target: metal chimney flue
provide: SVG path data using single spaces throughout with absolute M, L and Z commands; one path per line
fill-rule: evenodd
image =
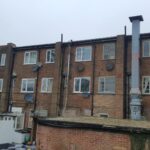
M 130 112 L 131 110 L 130 118 L 134 120 L 140 120 L 141 118 L 141 100 L 140 83 L 140 68 L 139 64 L 140 48 L 140 21 L 143 21 L 143 17 L 141 16 L 132 16 L 134 17 L 129 17 L 129 18 L 132 23 L 132 53 L 131 70 L 131 88 L 130 93 L 131 97 L 130 106 Z

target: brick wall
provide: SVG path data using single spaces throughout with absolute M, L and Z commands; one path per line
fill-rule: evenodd
M 25 109 L 23 110 L 29 109 L 33 109 L 33 104 L 31 103 L 26 102 L 24 99 L 25 93 L 21 93 L 21 80 L 24 78 L 32 78 L 36 79 L 35 87 L 33 95 L 34 97 L 34 102 L 36 102 L 36 109 L 45 109 L 49 111 L 49 114 L 53 115 L 55 114 L 56 115 L 58 110 L 57 106 L 59 98 L 58 99 L 59 92 L 60 78 L 59 80 L 60 74 L 60 64 L 61 58 L 60 60 L 61 54 L 61 50 L 59 42 L 58 45 L 56 42 L 56 47 L 52 47 L 56 49 L 56 58 L 55 63 L 45 63 L 46 59 L 46 50 L 48 49 L 30 49 L 31 52 L 32 51 L 37 51 L 38 55 L 38 59 L 37 62 L 40 62 L 42 65 L 41 69 L 37 72 L 34 72 L 32 69 L 34 65 L 25 65 L 23 64 L 24 58 L 24 53 L 29 50 L 21 50 L 16 52 L 15 61 L 13 71 L 14 72 L 17 74 L 17 78 L 15 80 L 13 90 L 13 106 L 18 107 L 22 107 Z M 52 93 L 41 93 L 41 82 L 43 77 L 53 78 L 54 79 Z M 36 89 L 37 87 L 37 91 L 36 93 Z M 34 95 L 38 94 L 37 95 L 37 96 Z M 37 83 L 38 81 L 38 85 Z M 36 97 L 36 101 L 35 99 Z
M 12 48 L 16 46 L 15 45 L 10 43 L 4 46 L 0 46 L 0 57 L 2 53 L 3 54 L 7 54 L 6 55 L 5 65 L 4 66 L 0 66 L 0 78 L 3 79 L 3 83 L 2 92 L 0 92 L 0 112 L 7 112 L 8 104 L 8 99 L 10 100 L 11 98 L 9 94 L 10 94 L 10 84 L 11 72 L 13 57 L 13 52 Z
M 130 150 L 131 145 L 129 136 L 125 134 L 113 133 L 109 132 L 93 131 L 78 129 L 72 129 L 58 128 L 48 127 L 40 125 L 38 125 L 37 132 L 37 137 L 36 142 L 37 146 L 37 150 Z
M 99 116 L 101 112 L 102 113 L 107 113 L 110 117 L 123 118 L 123 89 L 124 59 L 124 36 L 117 36 L 116 41 L 108 41 L 105 43 L 115 43 L 116 47 L 116 54 L 115 59 L 111 60 L 104 60 L 103 57 L 103 46 L 104 42 L 100 42 L 95 44 L 91 43 L 87 45 L 73 45 L 71 46 L 70 55 L 71 59 L 70 64 L 70 70 L 69 83 L 67 88 L 64 89 L 64 94 L 63 101 L 67 101 L 66 114 L 64 114 L 68 116 L 77 115 L 89 115 L 94 114 L 95 116 Z M 101 76 L 115 76 L 116 78 L 116 89 L 115 94 L 99 94 L 98 91 L 98 78 Z M 75 93 L 73 92 L 74 80 L 75 77 L 90 77 L 90 95 L 89 97 L 85 97 L 80 93 Z M 75 60 L 76 48 L 82 46 L 91 46 L 92 48 L 92 60 L 90 61 L 86 61 L 76 62 Z M 65 50 L 64 68 L 64 72 L 67 72 L 67 66 L 68 62 L 67 61 L 69 50 L 69 45 Z M 107 71 L 106 68 L 106 63 L 113 63 L 115 67 L 112 71 Z M 82 65 L 83 67 L 84 65 L 84 71 L 80 72 L 78 71 L 77 67 Z M 68 87 L 68 92 L 67 96 L 65 95 L 66 91 Z M 94 88 L 93 85 L 93 75 L 94 77 Z M 93 63 L 95 64 L 93 68 Z M 95 50 L 95 55 L 94 53 Z

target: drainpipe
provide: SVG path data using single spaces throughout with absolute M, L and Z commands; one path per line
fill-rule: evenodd
M 91 109 L 91 116 L 95 115 L 94 114 L 94 94 L 95 80 L 95 59 L 96 51 L 95 53 L 96 49 L 96 45 L 94 43 L 93 48 L 93 68 L 92 81 L 92 96 Z
M 131 88 L 130 92 L 131 98 L 130 107 L 131 115 L 130 113 L 130 118 L 134 120 L 140 120 L 141 118 L 141 98 L 140 85 L 140 76 L 139 65 L 140 47 L 140 21 L 143 21 L 143 17 L 141 16 L 132 16 L 134 17 L 129 17 L 129 18 L 132 23 L 132 50 L 131 73 Z
M 66 84 L 66 91 L 64 100 L 64 104 L 62 112 L 62 115 L 63 117 L 66 110 L 68 100 L 68 96 L 69 84 L 70 68 L 70 59 L 71 55 L 70 57 L 71 53 L 71 49 L 72 41 L 71 41 L 68 46 L 68 54 L 67 67 L 67 71 Z

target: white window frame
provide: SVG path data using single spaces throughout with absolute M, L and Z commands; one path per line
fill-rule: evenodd
M 91 61 L 92 59 L 92 46 L 84 46 L 82 47 L 77 47 L 76 50 L 75 60 L 76 62 L 87 61 Z M 90 58 L 88 59 L 84 59 L 83 61 L 83 48 L 90 48 Z M 82 58 L 78 59 L 77 54 L 77 52 L 80 48 L 81 50 L 81 57 Z
M 115 94 L 116 88 L 116 80 L 115 76 L 102 76 L 98 78 L 98 93 L 103 94 Z M 114 78 L 115 82 L 115 86 L 114 84 L 115 88 L 114 91 L 106 91 L 105 88 L 106 81 L 105 80 L 109 79 L 107 78 Z M 101 79 L 104 79 L 104 87 L 104 91 L 100 91 L 100 86 L 101 88 L 100 82 L 101 84 Z
M 110 60 L 115 59 L 116 55 L 116 44 L 114 43 L 104 43 L 103 46 L 103 60 Z M 105 46 L 107 46 L 108 45 L 113 45 L 114 47 L 114 56 L 112 56 L 109 58 L 105 58 Z M 112 57 L 112 58 L 111 59 L 111 57 Z
M 2 92 L 3 88 L 3 79 L 0 79 L 1 84 L 0 88 L 0 92 Z
M 145 57 L 150 57 L 150 39 L 148 40 L 143 40 L 142 43 L 142 56 Z M 144 56 L 144 42 L 148 42 L 149 44 L 149 49 L 148 52 L 149 50 L 149 55 L 148 56 Z
M 51 60 L 52 56 L 52 52 L 53 50 L 56 55 L 56 53 L 55 49 L 48 49 L 46 52 L 46 63 L 55 63 L 55 57 L 57 56 L 54 56 L 54 61 L 49 61 L 47 59 L 48 52 L 50 52 L 50 60 Z
M 24 113 L 19 113 L 21 114 L 18 113 L 15 119 L 15 129 L 18 130 L 23 129 L 24 128 L 24 124 L 25 118 Z
M 41 83 L 41 93 L 52 93 L 53 84 L 53 81 L 54 81 L 53 78 L 48 78 L 44 77 L 46 78 L 42 78 Z M 46 81 L 46 90 L 45 92 L 42 88 L 44 83 L 44 80 L 52 80 L 51 84 L 52 84 L 50 87 L 52 88 L 48 91 L 48 83 L 47 85 L 48 81 Z
M 90 77 L 75 77 L 74 80 L 74 84 L 73 93 L 90 93 L 90 89 L 91 79 Z M 82 79 L 86 79 L 89 80 L 89 91 L 87 92 L 82 92 L 81 89 L 81 81 Z M 79 85 L 80 83 L 79 87 L 79 91 L 75 91 L 75 82 L 78 78 L 80 81 L 80 82 Z
M 26 51 L 24 54 L 24 65 L 29 65 L 32 64 L 30 65 L 35 64 L 37 63 L 37 51 Z M 31 62 L 31 53 L 36 53 L 36 58 L 35 62 L 31 63 L 30 60 Z M 27 52 L 29 55 L 29 62 L 26 62 L 26 56 Z
M 21 93 L 34 93 L 35 83 L 35 78 L 23 78 L 21 82 Z M 27 91 L 27 82 L 26 85 L 26 90 L 22 90 L 23 88 L 23 81 L 27 81 L 30 80 L 34 81 L 33 90 L 34 91 Z
M 144 78 L 149 78 L 149 84 L 150 82 L 150 76 L 142 76 L 142 94 L 145 95 L 150 95 L 150 83 L 149 86 L 149 93 L 145 93 L 144 86 Z
M 5 66 L 6 59 L 6 55 L 7 54 L 3 53 L 2 52 L 0 62 L 0 66 Z

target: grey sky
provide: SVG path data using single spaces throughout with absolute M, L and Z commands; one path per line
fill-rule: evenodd
M 127 33 L 131 35 L 131 24 L 129 21 L 128 17 L 141 14 L 144 18 L 144 22 L 141 23 L 141 33 L 150 32 L 150 0 L 87 0 L 0 0 L 0 45 L 2 45 L 11 42 L 15 43 L 18 46 L 30 45 L 39 44 L 52 43 L 60 40 L 60 34 L 63 33 L 64 35 L 64 41 L 75 40 L 81 40 L 86 39 L 106 37 L 113 36 L 124 33 L 124 25 L 127 25 Z

